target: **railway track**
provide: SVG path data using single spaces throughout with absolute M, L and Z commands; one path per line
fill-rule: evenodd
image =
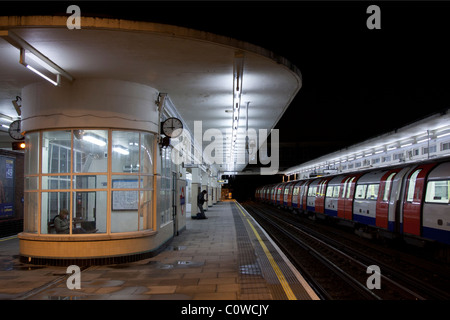
M 294 217 L 275 208 L 253 202 L 243 204 L 246 210 L 266 229 L 309 281 L 311 285 L 323 299 L 336 299 L 343 300 L 350 299 L 415 300 L 437 299 L 448 300 L 450 296 L 447 290 L 436 287 L 416 277 L 412 276 L 396 266 L 398 259 L 385 259 L 386 254 L 375 249 L 361 250 L 359 241 L 343 241 L 336 239 L 336 235 L 331 236 L 325 235 L 323 230 L 306 225 Z M 380 273 L 375 272 L 379 267 Z M 379 289 L 375 288 L 380 285 Z

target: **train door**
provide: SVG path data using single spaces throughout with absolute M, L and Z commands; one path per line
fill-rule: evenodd
M 307 211 L 308 209 L 308 195 L 310 192 L 311 184 L 313 181 L 309 180 L 311 181 L 308 181 L 302 186 L 301 195 L 300 195 L 302 200 L 301 201 L 302 205 L 301 209 L 304 211 Z
M 292 207 L 292 202 L 293 188 L 296 183 L 297 182 L 290 182 L 285 188 L 285 202 L 284 204 L 287 208 Z
M 419 236 L 421 235 L 422 215 L 421 215 L 426 178 L 431 169 L 437 164 L 432 163 L 430 164 L 424 164 L 417 167 L 408 175 L 406 185 L 403 207 L 403 232 L 406 233 Z
M 330 178 L 326 178 L 322 180 L 321 180 L 318 186 L 315 202 L 315 211 L 319 213 L 325 213 L 325 198 L 328 181 L 332 179 Z
M 298 182 L 294 185 L 292 193 L 292 204 L 293 208 L 301 209 L 301 187 L 303 183 L 304 182 Z
M 389 226 L 389 206 L 391 195 L 392 186 L 393 180 L 396 175 L 401 169 L 397 169 L 395 170 L 391 170 L 384 174 L 380 182 L 379 195 L 377 199 L 376 210 L 376 226 L 382 228 L 388 229 L 393 231 L 393 226 Z
M 355 190 L 356 183 L 359 178 L 362 174 L 363 173 L 359 174 L 353 175 L 347 177 L 347 178 L 343 179 L 343 184 L 341 196 L 338 201 L 338 217 L 349 220 L 353 220 L 353 202 Z

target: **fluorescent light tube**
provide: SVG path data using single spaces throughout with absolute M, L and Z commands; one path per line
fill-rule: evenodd
M 99 146 L 105 146 L 106 144 L 106 142 L 102 140 L 91 135 L 84 135 L 83 138 L 84 141 L 86 141 L 90 142 Z
M 56 86 L 58 85 L 58 82 L 55 81 L 51 79 L 34 68 L 27 64 L 26 63 L 26 68 L 27 68 L 43 78 L 51 83 Z
M 112 150 L 123 155 L 129 155 L 129 150 L 119 145 L 114 145 L 116 146 L 113 146 Z

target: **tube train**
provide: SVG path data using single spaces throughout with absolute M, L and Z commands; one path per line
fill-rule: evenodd
M 356 228 L 369 230 L 383 237 L 395 238 L 402 237 L 406 242 L 423 245 L 430 241 L 450 245 L 450 158 L 443 159 L 411 164 L 405 164 L 389 167 L 373 169 L 365 171 L 324 176 L 269 185 L 257 188 L 255 195 L 257 200 L 266 202 L 303 213 L 311 214 L 319 218 L 334 217 L 341 223 L 348 224 Z

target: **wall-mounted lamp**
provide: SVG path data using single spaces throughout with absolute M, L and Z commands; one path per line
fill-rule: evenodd
M 18 104 L 19 100 L 21 100 L 21 97 L 20 96 L 16 96 L 16 100 L 12 100 L 12 103 L 19 117 L 20 115 L 21 117 L 21 105 Z

